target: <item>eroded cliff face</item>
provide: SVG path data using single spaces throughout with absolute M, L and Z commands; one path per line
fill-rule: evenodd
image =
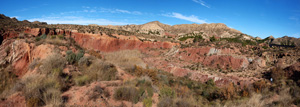
M 180 45 L 179 44 L 168 42 L 158 42 L 144 41 L 140 41 L 137 37 L 133 36 L 114 35 L 110 36 L 103 34 L 104 35 L 92 34 L 72 33 L 72 35 L 71 37 L 81 46 L 88 49 L 92 49 L 105 52 L 110 52 L 124 50 L 130 50 L 134 49 L 141 50 L 148 48 L 152 48 L 167 49 L 171 48 L 174 46 Z
M 128 36 L 113 34 L 108 35 L 104 33 L 97 34 L 83 33 L 79 33 L 73 30 L 41 28 L 26 28 L 23 34 L 27 34 L 23 37 L 36 37 L 45 34 L 49 36 L 54 35 L 65 35 L 65 37 L 72 38 L 77 44 L 86 49 L 102 52 L 112 52 L 124 50 L 138 50 L 147 56 L 143 58 L 146 64 L 171 73 L 177 76 L 182 77 L 191 74 L 191 79 L 194 80 L 204 82 L 210 79 L 216 80 L 215 81 L 219 87 L 227 83 L 232 82 L 242 84 L 248 84 L 255 79 L 242 78 L 235 76 L 223 74 L 217 74 L 211 73 L 210 68 L 213 72 L 217 69 L 226 70 L 242 71 L 253 70 L 258 70 L 265 69 L 269 64 L 274 65 L 274 61 L 280 63 L 289 63 L 287 64 L 279 64 L 287 66 L 294 63 L 287 59 L 282 62 L 277 54 L 271 55 L 273 54 L 264 53 L 259 57 L 250 57 L 242 53 L 239 48 L 217 48 L 213 46 L 189 47 L 185 48 L 181 48 L 179 43 L 156 41 L 143 41 L 135 36 Z M 27 69 L 28 63 L 32 61 L 35 57 L 42 58 L 49 54 L 54 46 L 48 45 L 40 45 L 36 47 L 32 44 L 27 43 L 23 41 L 9 41 L 9 38 L 17 38 L 21 33 L 11 32 L 6 34 L 5 39 L 3 43 L 2 48 L 9 46 L 15 46 L 12 49 L 16 51 L 17 55 L 11 55 L 12 59 L 1 63 L 13 62 L 17 75 L 22 76 Z M 291 55 L 284 54 L 288 59 Z M 297 57 L 298 53 L 293 56 Z

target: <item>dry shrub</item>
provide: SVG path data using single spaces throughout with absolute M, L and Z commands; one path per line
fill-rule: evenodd
M 88 52 L 90 55 L 100 59 L 102 59 L 102 55 L 100 53 L 93 50 L 89 50 Z
M 145 69 L 142 67 L 135 65 L 133 69 L 128 72 L 130 72 L 134 74 L 134 75 L 141 76 L 149 76 L 155 85 L 156 84 L 158 83 L 158 79 L 157 72 L 159 71 L 152 69 Z
M 89 75 L 89 77 L 96 80 L 107 81 L 113 80 L 117 79 L 116 75 L 117 71 L 116 67 L 112 64 L 105 62 L 99 60 L 99 61 L 94 62 L 88 69 L 89 70 L 84 72 Z
M 18 79 L 17 75 L 14 74 L 14 70 L 12 66 L 8 65 L 10 66 L 8 66 L 5 68 L 0 68 L 0 92 L 1 96 L 7 96 L 7 94 L 10 94 L 11 89 L 15 83 L 15 81 L 16 83 Z
M 116 100 L 123 100 L 130 101 L 134 103 L 137 103 L 139 100 L 139 96 L 137 92 L 139 91 L 134 87 L 130 86 L 128 87 L 121 87 L 115 90 L 114 97 Z
M 278 103 L 279 102 L 278 106 L 279 105 L 280 105 L 284 107 L 290 106 L 290 105 L 293 101 L 293 100 L 289 92 L 290 90 L 290 88 L 285 88 L 285 89 L 279 92 L 279 97 L 280 95 Z
M 232 99 L 236 97 L 237 95 L 237 91 L 233 83 L 229 83 L 229 84 L 225 86 L 222 90 L 222 93 L 225 99 Z
M 176 84 L 174 88 L 176 91 L 178 97 L 183 98 L 187 98 L 191 96 L 191 94 L 190 89 L 186 86 L 181 86 L 177 84 Z
M 175 107 L 195 107 L 191 105 L 193 104 L 190 104 L 188 101 L 181 99 L 177 101 L 176 100 Z
M 63 57 L 59 54 L 53 53 L 55 54 L 53 54 L 49 56 L 45 59 L 42 62 L 42 66 L 40 66 L 40 71 L 45 74 L 51 73 L 54 69 L 58 69 L 63 70 L 64 66 L 65 66 L 66 62 L 65 58 Z
M 253 85 L 255 92 L 260 93 L 261 92 L 266 88 L 268 88 L 267 82 L 263 80 L 261 80 L 254 82 Z
M 47 105 L 54 106 L 58 106 L 62 104 L 61 94 L 60 89 L 61 91 L 62 86 L 59 80 L 54 76 L 46 76 L 35 74 L 36 75 L 31 75 L 23 78 L 22 83 L 26 84 L 23 90 L 23 91 L 27 104 L 27 106 L 33 106 L 37 105 L 40 106 Z
M 283 70 L 279 68 L 275 68 L 271 69 L 271 77 L 273 78 L 274 82 L 280 82 L 282 80 L 286 80 L 287 78 L 287 73 Z
M 78 65 L 81 67 L 85 67 L 83 68 L 89 67 L 92 63 L 93 59 L 96 59 L 94 57 L 90 56 L 84 56 L 81 58 L 80 59 L 78 62 Z
M 141 55 L 140 51 L 136 50 L 124 50 L 120 51 L 107 53 L 104 54 L 105 58 L 107 61 L 117 65 L 121 67 L 124 67 L 126 69 L 130 69 L 134 67 L 134 65 L 136 65 L 140 66 L 144 68 L 146 67 L 146 65 L 141 58 L 142 57 L 142 53 Z
M 228 107 L 261 107 L 265 106 L 265 102 L 261 94 L 253 94 L 249 99 L 239 100 L 235 100 L 229 101 L 223 106 Z
M 95 60 L 90 66 L 85 69 L 83 69 L 83 71 L 81 75 L 75 75 L 74 80 L 77 85 L 84 85 L 93 81 L 98 81 L 96 80 L 104 81 L 108 81 L 117 79 L 117 72 L 118 72 L 115 66 L 109 63 L 101 61 L 102 60 Z
M 30 70 L 33 70 L 36 66 L 37 68 L 37 66 L 39 63 L 39 59 L 35 59 L 28 65 L 30 66 L 28 66 Z
M 173 107 L 174 106 L 173 103 L 174 103 L 173 99 L 172 99 L 168 97 L 166 98 L 161 99 L 159 103 L 156 105 L 159 107 Z

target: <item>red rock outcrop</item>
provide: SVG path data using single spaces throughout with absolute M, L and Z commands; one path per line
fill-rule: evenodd
M 39 28 L 25 28 L 27 29 L 23 32 L 29 34 L 30 34 L 34 36 L 42 35 L 41 34 L 41 29 Z
M 71 37 L 81 46 L 88 49 L 92 49 L 101 51 L 108 52 L 123 50 L 130 49 L 136 49 L 140 50 L 148 48 L 161 48 L 165 49 L 167 48 L 171 48 L 176 45 L 178 45 L 179 44 L 168 42 L 158 42 L 144 41 L 140 41 L 137 37 L 133 36 L 127 36 L 117 35 L 113 35 L 113 37 L 105 35 L 92 34 L 72 33 L 72 35 Z

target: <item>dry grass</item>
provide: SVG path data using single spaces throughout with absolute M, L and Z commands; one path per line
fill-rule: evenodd
M 40 71 L 45 74 L 49 74 L 49 73 L 53 72 L 54 68 L 55 69 L 63 70 L 64 66 L 65 66 L 66 62 L 65 58 L 63 57 L 59 54 L 53 53 L 55 54 L 53 54 L 49 56 L 45 59 L 42 61 L 42 65 L 40 67 Z
M 25 98 L 26 98 L 27 106 L 36 106 L 49 105 L 58 106 L 62 104 L 61 93 L 60 89 L 61 91 L 62 86 L 59 80 L 54 76 L 48 76 L 36 74 L 34 75 L 32 75 L 25 77 L 24 78 L 21 82 L 25 84 L 23 91 Z
M 74 80 L 77 86 L 78 85 L 84 85 L 93 81 L 108 81 L 117 79 L 117 72 L 118 72 L 115 66 L 109 63 L 99 60 L 94 60 L 92 64 L 88 67 L 82 67 L 84 68 L 82 72 L 82 74 L 76 75 L 74 76 Z
M 106 61 L 110 62 L 126 69 L 130 69 L 134 67 L 134 65 L 136 65 L 140 66 L 144 68 L 146 67 L 146 65 L 141 58 L 142 57 L 142 53 L 141 55 L 140 51 L 136 50 L 124 50 L 120 51 L 107 53 L 104 53 L 104 57 Z
M 230 100 L 226 102 L 223 106 L 226 107 L 262 107 L 266 104 L 264 103 L 266 102 L 262 101 L 262 95 L 260 94 L 254 94 L 249 98 L 242 99 L 236 100 Z M 221 104 L 219 103 L 215 105 L 221 106 Z

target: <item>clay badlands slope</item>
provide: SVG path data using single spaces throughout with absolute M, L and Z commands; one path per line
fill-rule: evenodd
M 295 94 L 285 91 L 289 89 L 297 90 L 299 71 L 299 39 L 290 37 L 276 38 L 270 37 L 263 39 L 255 38 L 230 28 L 223 24 L 185 24 L 172 26 L 163 24 L 157 21 L 151 22 L 141 25 L 109 26 L 87 25 L 51 25 L 40 22 L 21 21 L 0 15 L 0 34 L 1 44 L 0 48 L 1 82 L 1 97 L 0 106 L 70 106 L 74 105 L 91 106 L 217 106 L 218 104 L 226 106 L 241 106 L 245 104 L 259 103 L 242 99 L 249 98 L 255 100 L 264 100 L 269 102 L 261 103 L 257 106 L 263 106 L 275 104 L 284 105 L 297 105 L 298 97 L 294 97 Z M 287 103 L 277 96 L 284 92 L 291 97 Z M 271 90 L 272 94 L 260 94 L 266 90 Z M 269 81 L 271 77 L 276 79 L 274 85 Z M 293 87 L 286 88 L 286 84 L 294 84 Z M 259 99 L 255 98 L 260 96 L 269 96 Z M 235 100 L 237 103 L 228 103 Z

